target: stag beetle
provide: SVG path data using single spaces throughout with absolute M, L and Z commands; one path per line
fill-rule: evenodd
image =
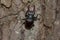
M 31 29 L 34 25 L 34 21 L 37 20 L 37 15 L 35 18 L 34 14 L 35 16 L 35 5 L 31 6 L 29 4 L 28 9 L 25 15 L 25 22 L 24 22 L 26 30 L 27 29 Z
M 27 29 L 31 29 L 32 27 L 33 26 L 34 26 L 33 22 L 34 24 L 34 20 L 35 16 L 34 18 L 35 11 L 35 7 L 34 5 L 31 11 L 30 6 L 29 4 L 28 9 L 25 16 L 26 17 L 25 24 L 25 28 Z

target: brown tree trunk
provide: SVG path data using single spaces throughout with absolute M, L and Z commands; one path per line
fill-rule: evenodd
M 0 0 L 0 40 L 60 40 L 60 1 L 58 0 Z M 24 20 L 21 20 L 25 18 L 25 14 L 26 14 L 28 7 L 27 9 L 28 5 L 35 5 L 35 17 L 38 13 L 39 14 L 38 17 L 40 20 L 38 20 L 34 21 L 34 27 L 32 27 L 32 28 L 28 30 L 25 28 L 25 24 L 23 24 L 24 22 Z

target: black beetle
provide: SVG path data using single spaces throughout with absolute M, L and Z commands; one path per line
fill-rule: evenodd
M 34 25 L 34 21 L 36 17 L 34 17 L 35 13 L 35 5 L 31 6 L 29 4 L 28 9 L 25 16 L 26 17 L 25 22 L 25 28 L 27 29 L 31 29 Z
M 35 5 L 31 6 L 29 4 L 28 9 L 25 16 L 26 17 L 25 22 L 25 27 L 26 29 L 30 29 L 34 26 L 34 22 L 37 18 L 37 15 L 35 18 L 34 14 L 35 16 Z
M 28 9 L 25 15 L 25 19 L 22 19 L 26 21 L 22 24 L 25 24 L 25 28 L 27 29 L 31 29 L 34 25 L 34 21 L 38 20 L 37 19 L 38 14 L 36 17 L 35 14 L 35 5 L 32 6 L 30 5 L 29 4 Z

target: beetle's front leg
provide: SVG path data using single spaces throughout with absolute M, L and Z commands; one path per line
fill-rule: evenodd
M 40 14 L 36 14 L 34 17 L 34 20 L 40 20 Z

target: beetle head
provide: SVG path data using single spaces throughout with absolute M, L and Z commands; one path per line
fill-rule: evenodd
M 35 11 L 35 5 L 28 5 L 28 11 Z

